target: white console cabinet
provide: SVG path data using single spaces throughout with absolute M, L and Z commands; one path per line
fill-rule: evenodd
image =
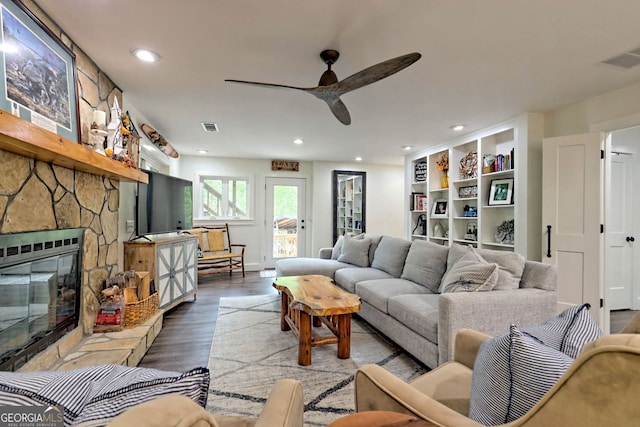
M 159 294 L 159 308 L 171 308 L 191 296 L 196 297 L 197 289 L 197 237 L 193 235 L 179 235 L 172 233 L 171 234 L 153 235 L 124 243 L 124 270 L 149 271 L 150 279 L 154 281 L 155 287 Z

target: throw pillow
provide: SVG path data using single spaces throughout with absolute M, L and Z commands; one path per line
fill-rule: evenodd
M 157 396 L 170 393 L 178 393 L 186 396 L 204 407 L 208 395 L 209 371 L 205 368 L 197 368 L 185 373 L 166 371 L 144 368 L 128 367 L 117 365 L 100 365 L 66 371 L 0 372 L 0 406 L 28 404 L 33 401 L 40 405 L 56 405 L 63 411 L 65 425 L 76 425 L 81 422 L 91 420 L 94 424 L 104 425 L 111 418 L 116 416 L 131 406 Z M 96 421 L 106 420 L 101 424 Z
M 579 354 L 585 344 L 598 338 L 604 334 L 589 311 L 590 304 L 582 304 L 571 307 L 554 317 L 540 324 L 523 328 L 523 331 L 537 338 L 546 345 L 555 349 L 575 359 Z
M 340 255 L 341 254 L 344 240 L 344 236 L 342 235 L 340 236 L 339 236 L 332 250 L 331 259 L 333 260 L 337 260 Z
M 206 404 L 210 377 L 208 368 L 196 368 L 184 373 L 170 372 L 147 368 L 138 368 L 120 367 L 109 380 L 100 388 L 95 390 L 94 397 L 87 403 L 78 417 L 74 421 L 74 426 L 87 426 L 106 425 L 113 419 L 127 410 L 141 403 L 150 401 L 162 396 L 173 394 L 178 394 L 189 398 L 203 408 Z
M 433 293 L 437 293 L 442 278 L 445 272 L 448 252 L 448 247 L 423 240 L 416 240 L 412 242 L 406 259 L 401 278 L 415 282 L 427 288 Z
M 478 253 L 489 263 L 496 263 L 498 266 L 498 278 L 494 290 L 498 290 L 519 289 L 526 261 L 525 257 L 516 252 L 485 249 L 477 249 Z
M 470 401 L 469 418 L 485 425 L 498 425 L 510 422 L 519 418 L 532 408 L 559 379 L 573 362 L 572 358 L 543 344 L 534 338 L 522 333 L 512 324 L 509 333 L 492 338 L 482 343 L 475 362 L 472 378 L 472 387 Z
M 463 256 L 449 269 L 445 273 L 441 281 L 439 291 L 440 293 L 461 292 L 468 292 L 489 291 L 493 289 L 496 284 L 498 276 L 497 270 L 498 266 L 494 263 L 489 263 L 485 260 L 476 252 L 472 248 L 468 248 L 467 253 Z
M 368 238 L 361 239 L 349 238 L 344 238 L 343 243 L 342 252 L 336 261 L 352 264 L 361 267 L 369 267 L 369 249 L 371 242 Z
M 383 236 L 375 251 L 374 257 L 371 266 L 375 268 L 383 271 L 398 279 L 401 276 L 405 262 L 406 257 L 409 251 L 411 245 L 410 241 L 399 238 L 387 236 Z

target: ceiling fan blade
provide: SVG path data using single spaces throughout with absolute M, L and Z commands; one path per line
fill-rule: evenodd
M 256 86 L 263 87 L 267 87 L 279 89 L 292 89 L 306 91 L 313 89 L 314 88 L 305 88 L 285 85 L 268 83 L 257 82 L 249 81 L 237 80 L 229 79 L 225 79 L 225 82 L 229 82 Z
M 341 95 L 348 92 L 376 82 L 392 75 L 413 64 L 421 58 L 421 53 L 411 53 L 388 60 L 365 69 L 348 77 L 331 86 L 331 91 L 334 91 Z
M 346 125 L 350 125 L 351 121 L 350 114 L 345 105 L 339 98 L 332 103 L 326 101 L 330 109 L 334 115 L 342 124 Z

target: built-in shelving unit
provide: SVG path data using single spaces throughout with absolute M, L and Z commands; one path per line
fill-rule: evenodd
M 76 170 L 121 181 L 148 183 L 148 176 L 139 170 L 131 168 L 121 162 L 111 159 L 77 143 L 49 131 L 0 109 L 0 149 L 34 159 Z
M 481 248 L 515 251 L 530 259 L 541 259 L 541 147 L 543 135 L 543 115 L 536 113 L 528 113 L 516 118 L 424 151 L 407 156 L 405 164 L 406 169 L 408 196 L 407 234 L 410 239 L 424 239 L 444 245 L 463 244 Z M 443 171 L 438 169 L 438 161 L 444 156 L 449 156 L 448 182 L 442 182 Z M 426 202 L 419 211 L 414 202 L 417 195 L 426 195 Z M 423 231 L 421 224 L 421 220 L 427 220 Z

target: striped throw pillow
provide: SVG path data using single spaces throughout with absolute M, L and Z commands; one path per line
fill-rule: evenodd
M 470 404 L 469 417 L 477 422 L 490 426 L 508 423 L 522 416 L 531 409 L 558 380 L 570 366 L 574 359 L 563 353 L 545 345 L 535 338 L 521 332 L 516 326 L 512 325 L 509 333 L 495 337 L 484 342 L 481 346 L 474 366 Z
M 66 371 L 10 372 L 0 372 L 0 406 L 12 406 L 33 403 L 41 405 L 58 406 L 63 412 L 65 425 L 105 425 L 112 419 L 130 407 L 166 394 L 175 393 L 187 396 L 197 403 L 204 407 L 208 396 L 209 372 L 208 368 L 196 368 L 184 373 L 115 365 L 102 365 Z
M 540 324 L 523 328 L 522 331 L 537 338 L 546 345 L 551 347 L 575 359 L 579 354 L 585 344 L 598 338 L 604 334 L 589 311 L 590 304 L 582 304 L 571 307 L 554 317 Z

